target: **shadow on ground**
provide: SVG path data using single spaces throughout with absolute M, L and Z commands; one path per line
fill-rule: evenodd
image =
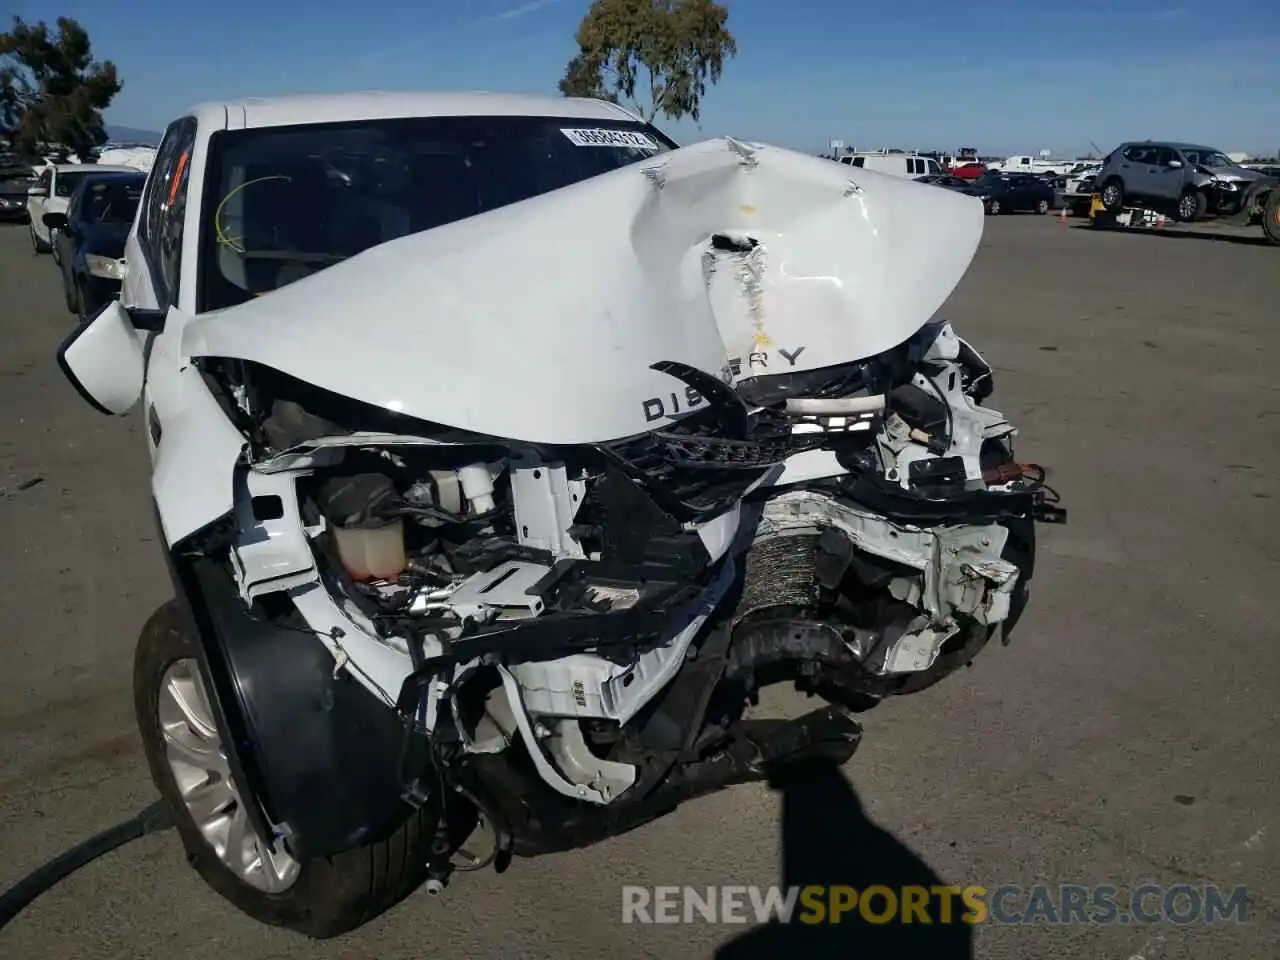
M 1259 232 L 1255 235 L 1243 235 L 1219 232 L 1215 230 L 1194 230 L 1184 229 L 1151 231 L 1164 238 L 1189 239 L 1208 241 L 1215 241 L 1252 246 L 1272 246 L 1271 242 L 1261 233 L 1260 228 L 1255 227 Z
M 1220 228 L 1201 229 L 1197 230 L 1178 227 L 1166 228 L 1147 227 L 1143 228 L 1110 227 L 1096 228 L 1087 222 L 1071 225 L 1076 229 L 1101 229 L 1107 232 L 1143 233 L 1162 238 L 1221 242 L 1233 244 L 1264 247 L 1273 245 L 1261 232 L 1260 228 L 1256 226 L 1249 228 L 1258 232 L 1247 235 L 1223 232 Z
M 861 891 L 876 885 L 887 887 L 900 897 L 903 887 L 929 888 L 947 885 L 918 855 L 867 818 L 855 791 L 839 770 L 828 767 L 797 772 L 771 785 L 782 794 L 783 887 L 846 886 Z M 949 923 L 942 923 L 941 898 L 929 899 L 930 923 L 901 923 L 901 911 L 888 922 L 867 922 L 856 907 L 842 915 L 838 923 L 805 924 L 797 919 L 805 913 L 802 903 L 789 923 L 773 923 L 756 928 L 719 948 L 714 960 L 771 960 L 791 956 L 815 960 L 858 957 L 946 960 L 967 960 L 972 957 L 972 927 L 958 920 L 965 910 L 958 896 L 953 901 Z M 885 899 L 873 896 L 871 915 L 877 918 L 885 913 Z

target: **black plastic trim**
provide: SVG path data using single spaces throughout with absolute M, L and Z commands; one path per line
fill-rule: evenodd
M 266 799 L 260 777 L 246 759 L 240 745 L 245 742 L 242 726 L 235 715 L 227 712 L 223 706 L 232 700 L 228 695 L 227 667 L 219 645 L 214 640 L 206 602 L 200 591 L 189 559 L 166 547 L 163 552 L 176 598 L 186 614 L 194 635 L 199 639 L 199 665 L 211 697 L 210 707 L 219 730 L 230 733 L 223 738 L 230 771 L 239 788 L 241 799 L 247 799 L 247 815 L 258 836 L 270 836 L 273 831 L 270 816 L 264 806 Z M 168 543 L 157 508 L 153 501 L 155 521 L 162 545 Z
M 274 824 L 286 831 L 292 851 L 300 858 L 330 856 L 387 838 L 410 811 L 401 799 L 400 774 L 403 728 L 395 710 L 382 703 L 347 672 L 335 673 L 333 656 L 298 616 L 274 620 L 245 606 L 225 568 L 205 556 L 185 554 L 179 546 L 168 555 L 175 584 L 200 637 L 205 675 L 210 682 L 216 721 L 230 735 L 224 738 L 232 773 L 258 802 L 249 806 L 255 828 L 268 837 Z
M 135 329 L 149 332 L 158 333 L 164 331 L 168 311 L 163 309 L 152 309 L 133 307 L 126 308 Z

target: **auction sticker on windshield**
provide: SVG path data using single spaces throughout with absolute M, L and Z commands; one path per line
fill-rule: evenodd
M 577 146 L 582 147 L 628 147 L 649 150 L 658 150 L 658 145 L 646 135 L 635 131 L 608 129 L 561 128 L 561 133 Z

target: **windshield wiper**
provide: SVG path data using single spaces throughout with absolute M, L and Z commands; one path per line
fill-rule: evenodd
M 319 263 L 330 264 L 349 259 L 349 255 L 345 255 L 317 252 L 269 250 L 232 250 L 232 252 L 245 259 L 269 260 L 306 263 Z

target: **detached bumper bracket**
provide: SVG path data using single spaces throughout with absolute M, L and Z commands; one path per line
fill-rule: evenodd
M 1037 503 L 1032 513 L 1032 517 L 1038 522 L 1056 524 L 1066 524 L 1068 512 L 1065 508 L 1042 501 Z

